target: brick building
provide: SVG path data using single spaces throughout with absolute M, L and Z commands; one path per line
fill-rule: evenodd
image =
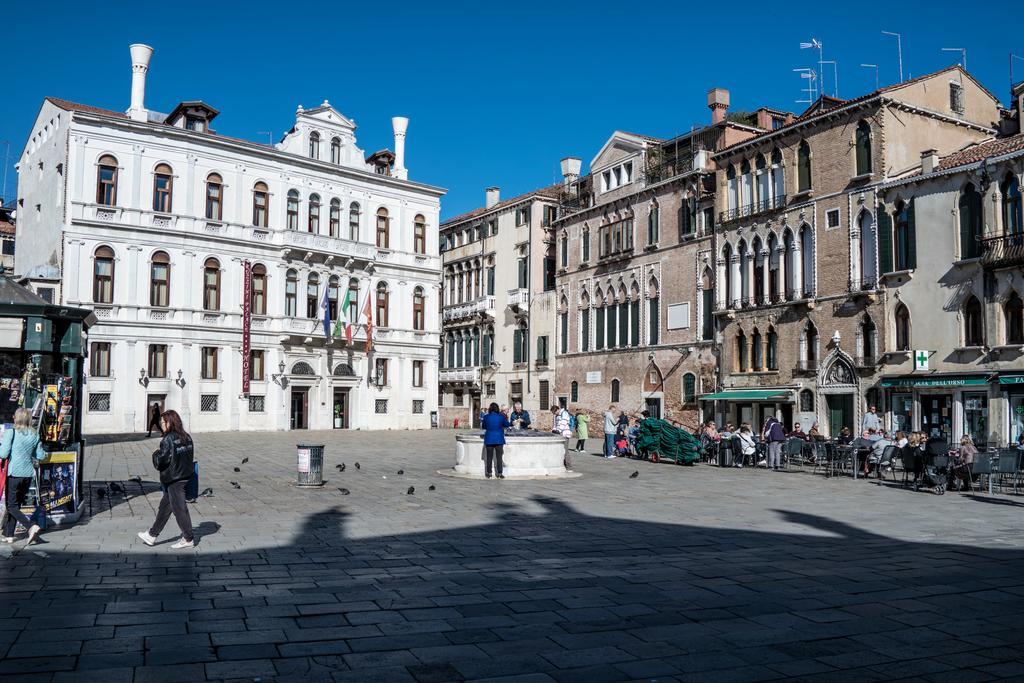
M 913 277 L 918 251 L 912 202 L 880 207 L 879 185 L 919 167 L 922 151 L 932 148 L 944 156 L 995 134 L 1000 115 L 998 100 L 960 67 L 953 67 L 845 101 L 823 96 L 795 121 L 733 145 L 715 155 L 718 223 L 715 236 L 716 316 L 720 335 L 722 384 L 718 392 L 703 397 L 721 421 L 761 423 L 769 415 L 777 415 L 785 424 L 818 422 L 823 433 L 835 435 L 841 427 L 858 428 L 865 405 L 880 400 L 877 384 L 887 351 L 886 287 Z

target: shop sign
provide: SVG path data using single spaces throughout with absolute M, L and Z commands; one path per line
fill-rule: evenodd
M 999 384 L 1004 385 L 1024 385 L 1024 375 L 1012 375 L 1008 376 L 999 376 Z
M 45 510 L 49 513 L 60 512 L 74 512 L 75 508 L 74 497 L 78 482 L 77 453 L 73 451 L 50 452 L 46 459 L 39 465 L 39 497 Z
M 586 384 L 598 384 L 602 383 L 602 373 L 599 371 L 591 371 L 586 373 Z
M 915 350 L 914 355 L 915 371 L 929 371 L 929 362 L 930 352 L 926 350 Z
M 983 386 L 987 384 L 986 378 L 982 377 L 938 378 L 918 378 L 911 377 L 907 378 L 882 379 L 881 386 L 893 388 L 898 387 L 922 388 L 937 387 L 976 386 Z

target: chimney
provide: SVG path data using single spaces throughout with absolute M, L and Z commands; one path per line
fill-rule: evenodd
M 578 180 L 581 168 L 581 159 L 573 157 L 567 157 L 562 159 L 560 163 L 564 184 L 566 188 L 574 182 Z
M 127 113 L 132 120 L 141 121 L 146 121 L 148 116 L 144 103 L 146 82 L 146 75 L 148 71 L 150 60 L 154 49 L 144 44 L 131 44 L 130 49 L 132 64 L 132 76 L 131 99 L 130 107 Z
M 409 120 L 405 117 L 393 117 L 392 120 L 394 135 L 395 153 L 395 162 L 393 172 L 394 176 L 403 179 L 408 179 L 408 174 L 405 164 L 405 139 Z
M 936 170 L 939 162 L 939 156 L 937 150 L 933 149 L 929 149 L 921 152 L 921 170 L 923 175 L 926 175 Z
M 727 111 L 730 104 L 730 94 L 728 90 L 721 88 L 713 88 L 708 92 L 707 103 L 712 112 L 712 125 L 723 123 L 725 120 Z
M 488 187 L 485 191 L 486 197 L 485 208 L 490 209 L 500 202 L 500 188 L 496 187 Z

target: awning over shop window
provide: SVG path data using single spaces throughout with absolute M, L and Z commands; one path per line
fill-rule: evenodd
M 792 399 L 790 392 L 778 390 L 737 390 L 735 391 L 726 391 L 705 395 L 700 397 L 701 401 L 723 400 L 742 401 L 775 401 L 779 400 L 783 401 Z
M 893 378 L 885 378 L 880 381 L 880 386 L 888 388 L 919 388 L 942 387 L 973 386 L 983 386 L 988 384 L 987 376 L 951 376 L 947 377 L 923 376 L 913 376 Z
M 1024 386 L 1024 374 L 1016 374 L 1012 375 L 1001 375 L 999 378 L 999 385 L 1020 385 Z

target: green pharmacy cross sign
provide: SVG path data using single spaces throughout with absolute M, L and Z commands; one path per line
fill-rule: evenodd
M 929 368 L 929 359 L 930 355 L 928 351 L 924 350 L 916 350 L 914 356 L 915 370 L 923 370 L 927 371 Z

